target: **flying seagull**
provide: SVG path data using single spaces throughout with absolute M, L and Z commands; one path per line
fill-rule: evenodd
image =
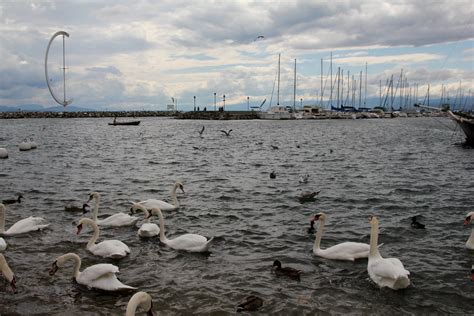
M 223 132 L 226 136 L 230 136 L 230 134 L 232 130 L 231 128 L 229 131 L 221 130 L 221 132 Z
M 205 129 L 205 126 L 203 125 L 201 131 L 200 129 L 199 134 L 202 138 L 202 135 Z
M 266 38 L 262 35 L 258 36 L 255 40 L 255 41 Z

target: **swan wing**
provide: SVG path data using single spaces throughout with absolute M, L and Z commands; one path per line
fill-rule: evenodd
M 97 224 L 103 226 L 125 226 L 134 225 L 139 219 L 138 217 L 134 217 L 124 213 L 118 213 L 101 220 L 97 220 Z
M 0 252 L 2 252 L 6 250 L 7 246 L 6 241 L 2 238 L 0 236 Z
M 369 253 L 370 247 L 368 244 L 355 242 L 344 242 L 325 249 L 314 250 L 315 254 L 329 259 L 342 260 L 350 260 L 352 261 L 356 259 L 363 258 L 367 258 Z
M 372 272 L 381 278 L 397 279 L 400 278 L 407 278 L 410 273 L 404 267 L 401 261 L 397 258 L 381 258 L 373 262 L 372 259 L 368 264 Z
M 149 210 L 153 208 L 158 208 L 162 210 L 163 211 L 171 210 L 175 210 L 176 208 L 175 206 L 171 204 L 161 200 L 153 199 L 149 199 L 144 201 L 138 202 L 138 204 L 140 204 L 144 206 Z
M 119 272 L 119 268 L 114 265 L 110 264 L 97 264 L 87 268 L 83 271 L 79 275 L 76 280 L 80 284 L 85 285 L 91 287 L 108 291 L 114 291 L 128 289 L 137 289 L 135 288 L 124 284 L 118 280 L 115 274 Z
M 88 248 L 93 254 L 104 257 L 117 258 L 121 258 L 125 256 L 131 252 L 128 246 L 122 242 L 118 240 L 106 240 L 92 246 Z
M 145 223 L 139 228 L 138 233 L 138 235 L 142 237 L 151 237 L 159 235 L 160 229 L 157 224 L 151 223 Z
M 208 239 L 203 236 L 196 234 L 185 234 L 173 239 L 168 240 L 167 244 L 171 247 L 178 250 L 184 250 L 194 252 L 202 252 L 207 251 L 209 246 L 209 242 L 214 238 Z
M 8 229 L 4 234 L 7 235 L 12 235 L 25 233 L 27 232 L 41 230 L 48 226 L 49 226 L 43 218 L 30 216 L 30 217 L 21 220 L 17 222 Z

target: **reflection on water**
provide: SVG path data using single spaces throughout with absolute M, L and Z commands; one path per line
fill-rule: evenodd
M 474 179 L 473 151 L 456 145 L 450 130 L 430 118 L 379 120 L 283 121 L 179 121 L 171 119 L 143 118 L 140 126 L 109 127 L 106 119 L 1 120 L 1 147 L 7 147 L 11 158 L 0 161 L 0 198 L 11 198 L 20 193 L 25 197 L 22 203 L 7 206 L 6 226 L 31 215 L 42 216 L 51 223 L 48 231 L 6 238 L 9 245 L 5 255 L 17 277 L 18 294 L 12 295 L 7 283 L 0 279 L 0 314 L 112 314 L 123 313 L 131 294 L 106 294 L 88 290 L 72 283 L 72 267 L 64 267 L 51 278 L 48 272 L 55 257 L 73 251 L 82 257 L 83 267 L 102 262 L 115 263 L 120 269 L 119 280 L 151 294 L 156 309 L 166 314 L 231 314 L 246 297 L 253 294 L 263 298 L 262 313 L 303 314 L 323 313 L 394 314 L 468 313 L 474 295 L 474 285 L 468 278 L 474 254 L 463 246 L 471 230 L 462 226 L 465 214 L 472 210 Z M 143 240 L 136 235 L 139 226 L 102 229 L 100 239 L 120 239 L 131 248 L 131 255 L 118 261 L 94 257 L 85 248 L 90 234 L 75 235 L 75 224 L 83 214 L 64 210 L 69 205 L 82 206 L 91 190 L 101 193 L 100 215 L 127 212 L 132 201 L 154 198 L 170 201 L 170 188 L 177 178 L 183 181 L 186 193 L 178 195 L 182 208 L 165 213 L 167 236 L 174 237 L 187 232 L 214 237 L 209 254 L 193 254 L 176 251 L 160 244 L 158 239 Z M 343 241 L 368 242 L 370 230 L 368 215 L 378 215 L 381 223 L 382 256 L 400 258 L 411 274 L 412 286 L 402 291 L 380 290 L 370 282 L 366 269 L 367 261 L 339 262 L 315 257 L 312 253 L 314 236 L 307 234 L 310 216 L 323 210 L 328 216 L 322 249 Z M 275 258 L 287 265 L 304 271 L 300 281 L 277 277 L 270 272 Z M 17 146 L 26 136 L 33 136 L 39 147 L 35 151 L 19 152 Z M 298 196 L 304 191 L 321 191 L 314 201 L 300 203 Z M 411 217 L 418 214 L 427 228 L 419 231 L 410 227 Z M 300 176 L 310 174 L 307 183 L 299 183 Z M 219 131 L 233 129 L 229 138 Z M 203 137 L 198 136 L 202 125 L 206 126 Z M 277 178 L 270 180 L 269 173 L 274 170 Z

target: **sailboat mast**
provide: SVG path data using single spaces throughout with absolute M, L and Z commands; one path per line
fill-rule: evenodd
M 340 104 L 339 101 L 340 89 L 339 91 L 340 85 L 340 67 L 338 67 L 337 78 L 337 99 L 336 97 L 337 101 L 336 105 L 339 109 Z
M 280 55 L 279 53 L 278 62 L 278 77 L 277 94 L 277 105 L 278 107 L 280 103 L 279 102 L 280 83 Z
M 358 106 L 359 110 L 361 106 L 361 97 L 362 81 L 362 71 L 360 71 L 359 87 L 359 108 Z
M 320 100 L 320 105 L 322 108 L 323 104 L 323 58 L 321 58 L 321 76 L 320 80 L 321 78 L 320 86 L 321 90 L 319 91 L 321 91 Z
M 332 51 L 330 54 L 330 100 L 331 110 L 332 108 L 332 95 L 333 89 L 332 72 Z
M 364 103 L 364 107 L 366 107 L 367 95 L 367 78 L 368 74 L 367 69 L 367 63 L 366 61 L 365 74 L 365 88 Z
M 294 69 L 294 94 L 293 111 L 297 110 L 296 109 L 296 105 L 295 107 L 296 103 L 295 104 L 296 100 L 296 60 L 295 58 Z
M 63 68 L 62 66 L 63 72 L 63 93 L 64 97 L 63 99 L 65 103 L 66 101 L 66 79 L 65 72 L 66 68 L 65 65 L 65 37 L 64 35 L 62 36 L 63 42 Z

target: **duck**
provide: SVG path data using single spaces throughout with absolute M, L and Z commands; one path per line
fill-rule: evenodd
M 7 244 L 5 240 L 1 237 L 0 238 L 0 252 L 4 252 L 6 250 L 7 246 Z
M 276 174 L 275 171 L 271 171 L 270 176 L 271 179 L 275 179 L 276 178 Z
M 474 250 L 474 228 L 473 228 L 469 237 L 466 243 L 466 248 L 471 249 L 469 250 Z M 474 212 L 471 212 L 467 214 L 465 219 L 464 222 L 464 226 L 469 225 L 474 217 Z
M 301 202 L 314 201 L 315 196 L 319 194 L 321 192 L 319 191 L 315 192 L 317 191 L 312 192 L 308 191 L 303 191 L 298 197 L 299 201 Z
M 0 252 L 0 271 L 4 276 L 9 283 L 13 293 L 17 293 L 16 284 L 16 278 L 14 274 L 8 264 L 4 256 Z
M 88 267 L 81 272 L 80 270 L 81 264 L 81 259 L 76 253 L 68 253 L 56 258 L 49 272 L 49 276 L 53 276 L 59 268 L 64 266 L 67 261 L 73 261 L 74 265 L 74 270 L 73 275 L 74 279 L 77 283 L 85 286 L 91 289 L 95 289 L 107 291 L 113 291 L 136 290 L 137 288 L 124 284 L 117 279 L 116 274 L 119 273 L 119 268 L 114 265 L 106 263 L 96 264 Z
M 6 148 L 4 148 L 0 147 L 0 159 L 7 159 L 8 157 L 8 152 Z
M 173 239 L 167 239 L 165 235 L 164 219 L 161 210 L 158 208 L 153 208 L 150 213 L 150 216 L 158 215 L 159 219 L 160 229 L 160 241 L 170 247 L 176 250 L 182 250 L 190 252 L 207 252 L 211 241 L 213 240 L 213 236 L 209 239 L 203 236 L 196 234 L 185 234 L 177 237 Z
M 370 247 L 368 244 L 356 242 L 344 242 L 325 249 L 320 249 L 320 244 L 321 240 L 324 230 L 326 215 L 323 211 L 313 216 L 313 221 L 319 221 L 320 223 L 316 236 L 313 248 L 313 253 L 318 256 L 328 259 L 337 260 L 342 260 L 353 261 L 357 259 L 363 258 L 367 258 L 369 254 Z
M 139 219 L 138 217 L 134 217 L 124 213 L 117 213 L 108 217 L 104 219 L 98 220 L 98 212 L 100 201 L 100 194 L 97 192 L 93 192 L 89 194 L 89 198 L 86 204 L 90 202 L 90 201 L 94 201 L 94 207 L 92 215 L 92 219 L 100 226 L 116 227 L 127 226 L 132 226 L 136 224 Z M 87 209 L 84 210 L 87 212 Z
M 35 217 L 31 216 L 27 218 L 21 220 L 12 225 L 9 229 L 5 231 L 5 214 L 6 208 L 4 204 L 0 203 L 0 235 L 9 236 L 21 234 L 33 231 L 40 231 L 49 226 L 49 223 L 46 223 L 44 219 L 40 217 Z
M 83 212 L 83 214 L 88 212 L 90 207 L 89 204 L 85 203 L 81 207 L 73 205 L 67 205 L 64 207 L 64 211 L 71 212 Z
M 309 174 L 304 174 L 306 175 L 301 175 L 299 179 L 299 183 L 302 184 L 308 183 L 309 178 Z
M 150 210 L 155 207 L 156 207 L 163 211 L 177 210 L 178 209 L 180 205 L 178 200 L 176 196 L 176 191 L 178 188 L 182 191 L 183 195 L 185 193 L 183 184 L 179 181 L 176 181 L 171 190 L 172 204 L 166 202 L 161 200 L 153 199 L 149 199 L 142 201 L 138 202 L 138 204 L 142 204 L 144 206 L 149 210 Z
M 369 222 L 371 226 L 370 241 L 370 249 L 367 268 L 368 273 L 373 282 L 377 284 L 380 288 L 387 287 L 396 290 L 405 288 L 410 285 L 410 280 L 409 278 L 410 272 L 404 268 L 403 263 L 397 258 L 384 258 L 380 255 L 378 247 L 379 222 L 377 217 L 371 215 Z
M 101 242 L 97 244 L 95 243 L 99 236 L 100 230 L 97 224 L 92 220 L 88 218 L 82 218 L 79 222 L 77 226 L 77 235 L 81 232 L 84 224 L 92 227 L 93 231 L 93 235 L 87 244 L 86 248 L 95 255 L 100 256 L 106 258 L 119 259 L 124 257 L 128 255 L 130 251 L 129 247 L 121 241 L 117 240 L 106 240 Z
M 145 216 L 146 222 L 142 224 L 137 233 L 139 237 L 146 238 L 154 237 L 159 235 L 160 229 L 155 223 L 150 223 L 150 214 L 146 208 L 142 205 L 134 202 L 130 210 L 133 213 L 139 210 L 143 211 Z
M 20 193 L 17 198 L 9 199 L 2 200 L 2 202 L 4 205 L 8 205 L 16 203 L 19 203 L 20 204 L 23 197 Z
M 135 293 L 130 299 L 127 305 L 126 312 L 125 316 L 134 316 L 136 311 L 138 307 L 140 307 L 150 316 L 154 315 L 154 312 L 152 311 L 153 305 L 151 296 L 147 293 L 142 291 Z
M 273 263 L 272 269 L 274 273 L 278 276 L 287 276 L 293 279 L 300 279 L 300 276 L 302 272 L 302 270 L 298 270 L 294 268 L 290 267 L 282 267 L 281 263 L 279 260 L 275 260 Z
M 417 216 L 414 216 L 410 219 L 412 220 L 411 225 L 412 228 L 419 229 L 425 229 L 425 225 L 418 222 L 417 220 Z
M 263 300 L 260 298 L 254 295 L 249 295 L 251 296 L 246 297 L 245 301 L 241 303 L 237 306 L 237 312 L 248 311 L 254 311 L 258 310 L 262 305 L 263 307 Z

